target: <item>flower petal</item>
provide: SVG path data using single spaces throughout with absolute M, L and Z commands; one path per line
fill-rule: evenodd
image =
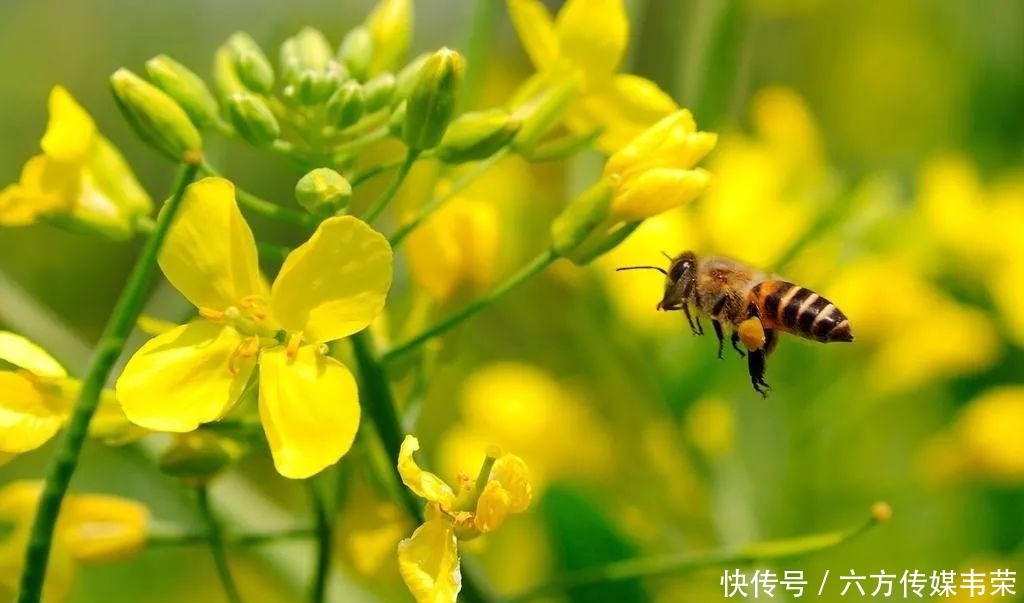
M 288 255 L 272 287 L 271 300 L 272 313 L 286 331 L 303 333 L 306 343 L 321 343 L 346 337 L 367 327 L 382 309 L 392 280 L 392 252 L 386 238 L 367 224 L 351 216 L 325 219 L 307 242 L 297 248 Z
M 168 280 L 196 307 L 214 310 L 223 310 L 238 303 L 244 298 L 263 293 L 254 238 L 235 201 L 234 186 L 227 180 L 220 178 L 206 178 L 191 185 L 187 188 L 178 214 L 169 231 L 159 257 L 160 266 Z
M 0 451 L 10 453 L 22 453 L 39 447 L 52 438 L 65 421 L 68 408 L 64 400 L 60 398 L 56 386 L 52 394 L 48 392 L 46 384 L 37 384 L 20 374 L 12 372 L 0 372 Z
M 554 23 L 548 10 L 540 0 L 507 0 L 507 6 L 510 18 L 518 36 L 535 68 L 541 70 L 557 57 L 559 50 L 559 43 L 554 28 Z
M 646 171 L 631 181 L 629 187 L 621 193 L 617 192 L 613 202 L 612 215 L 614 219 L 628 222 L 645 219 L 690 202 L 704 192 L 710 181 L 710 173 L 703 169 L 685 170 L 663 169 L 659 168 Z
M 407 434 L 401 446 L 397 466 L 403 482 L 408 487 L 417 495 L 431 502 L 439 504 L 442 509 L 449 510 L 454 507 L 455 499 L 454 491 L 440 478 L 431 472 L 422 470 L 413 458 L 413 453 L 420 449 L 418 438 Z
M 50 116 L 46 131 L 41 140 L 41 146 L 45 154 L 55 160 L 65 162 L 77 162 L 84 159 L 93 142 L 97 130 L 93 119 L 75 100 L 63 86 L 56 86 L 50 91 L 49 102 L 49 110 Z
M 621 0 L 569 0 L 560 11 L 556 19 L 555 27 L 562 56 L 568 59 L 583 72 L 589 84 L 598 82 L 614 73 L 625 51 L 628 40 L 628 20 Z
M 510 495 L 498 481 L 488 481 L 477 502 L 474 518 L 474 524 L 479 531 L 483 533 L 492 532 L 500 527 L 510 512 Z
M 411 537 L 400 542 L 398 548 L 399 570 L 403 580 L 418 603 L 455 603 L 461 587 L 461 574 L 456 539 L 452 525 L 443 519 L 431 519 L 416 529 Z
M 517 513 L 524 511 L 530 504 L 532 497 L 532 489 L 528 467 L 520 457 L 507 453 L 496 460 L 490 474 L 490 479 L 499 483 L 509 496 L 510 511 Z
M 56 360 L 40 347 L 22 336 L 6 331 L 0 331 L 0 359 L 40 377 L 54 378 L 59 379 L 68 377 L 66 371 Z
M 77 560 L 85 562 L 101 562 L 121 559 L 141 550 L 146 541 L 150 516 L 147 507 L 134 501 L 114 496 L 90 494 L 76 494 L 68 497 L 61 516 L 59 527 L 62 536 L 70 545 L 72 554 Z
M 322 355 L 316 346 L 302 346 L 293 360 L 283 346 L 263 351 L 260 358 L 259 411 L 277 470 L 283 476 L 296 479 L 309 477 L 338 461 L 350 448 L 358 428 L 360 412 L 356 382 L 347 368 L 335 359 Z
M 255 356 L 243 357 L 237 354 L 243 339 L 234 328 L 203 319 L 198 319 L 149 340 L 130 359 L 116 383 L 115 393 L 130 421 L 151 430 L 175 432 L 187 432 L 196 429 L 200 424 L 216 420 L 225 414 L 240 397 L 255 365 Z
M 630 74 L 615 75 L 610 84 L 586 96 L 581 102 L 580 111 L 570 113 L 566 123 L 569 128 L 578 133 L 590 132 L 595 126 L 601 127 L 602 132 L 597 142 L 598 148 L 608 154 L 616 152 L 657 122 L 678 109 L 676 102 L 654 82 L 645 78 Z

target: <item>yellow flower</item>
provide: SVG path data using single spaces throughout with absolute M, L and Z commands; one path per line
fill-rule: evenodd
M 101 563 L 129 557 L 140 550 L 146 541 L 150 516 L 147 508 L 136 502 L 114 496 L 72 493 L 65 498 L 57 525 L 43 600 L 50 601 L 61 598 L 67 593 L 75 567 L 79 563 Z M 0 594 L 16 592 L 26 543 L 42 489 L 42 482 L 18 481 L 6 485 L 0 491 L 0 527 L 7 528 L 0 531 Z
M 714 133 L 698 132 L 693 118 L 689 110 L 679 110 L 663 118 L 611 155 L 604 168 L 604 175 L 616 180 L 611 212 L 613 219 L 627 222 L 645 219 L 692 201 L 706 189 L 710 180 L 709 171 L 693 166 L 715 147 L 717 137 Z
M 129 361 L 116 384 L 117 395 L 130 421 L 149 429 L 184 433 L 222 417 L 239 399 L 258 363 L 259 369 L 259 412 L 277 469 L 284 477 L 305 478 L 331 465 L 349 450 L 358 426 L 360 410 L 355 380 L 344 364 L 324 354 L 324 345 L 365 329 L 381 311 L 392 279 L 391 249 L 384 237 L 362 222 L 349 216 L 326 219 L 307 242 L 290 252 L 269 291 L 259 272 L 254 238 L 235 201 L 233 184 L 220 178 L 208 178 L 189 186 L 159 257 L 160 266 L 168 280 L 199 310 L 199 318 L 149 340 Z
M 1013 485 L 1024 483 L 1024 442 L 1019 435 L 1024 422 L 1024 386 L 1005 386 L 987 390 L 964 407 L 954 425 L 954 434 L 961 445 L 960 449 L 966 458 L 967 468 L 977 476 L 1001 483 Z
M 576 82 L 580 91 L 565 112 L 565 125 L 575 133 L 586 134 L 601 127 L 598 145 L 604 152 L 614 152 L 654 123 L 677 109 L 676 103 L 654 83 L 639 76 L 615 73 L 624 55 L 629 35 L 629 24 L 621 0 L 569 0 L 554 19 L 540 0 L 506 0 L 510 16 L 517 33 L 538 73 L 523 85 L 519 97 L 528 96 L 535 91 L 563 84 L 568 80 Z
M 498 529 L 509 514 L 523 512 L 531 502 L 532 490 L 525 462 L 517 456 L 490 451 L 480 473 L 483 483 L 461 475 L 458 494 L 439 477 L 420 468 L 412 456 L 420 448 L 416 437 L 407 435 L 400 449 L 398 467 L 403 483 L 419 496 L 428 501 L 426 521 L 398 546 L 399 572 L 418 603 L 455 602 L 461 586 L 461 577 L 457 545 L 458 539 L 470 539 Z
M 51 90 L 49 101 L 50 117 L 46 132 L 41 140 L 42 154 L 32 157 L 24 166 L 19 182 L 0 190 L 0 226 L 21 226 L 31 224 L 45 218 L 68 226 L 97 231 L 112 237 L 128 237 L 133 231 L 136 219 L 151 212 L 152 202 L 117 149 L 100 133 L 91 117 L 63 87 L 57 86 Z

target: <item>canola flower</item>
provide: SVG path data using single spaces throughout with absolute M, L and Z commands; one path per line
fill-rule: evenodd
M 9 185 L 0 192 L 0 226 L 23 226 L 42 221 L 50 221 L 76 229 L 99 233 L 112 238 L 126 238 L 134 232 L 138 220 L 147 216 L 152 210 L 152 203 L 122 155 L 99 131 L 93 119 L 62 86 L 54 86 L 49 95 L 49 122 L 40 143 L 43 153 L 30 158 L 24 166 L 18 183 Z
M 199 310 L 199 318 L 150 340 L 129 361 L 115 387 L 127 417 L 136 424 L 157 431 L 187 432 L 224 416 L 237 403 L 254 372 L 259 367 L 259 412 L 277 469 L 284 477 L 305 478 L 336 462 L 350 448 L 358 426 L 360 413 L 355 379 L 342 363 L 324 353 L 324 345 L 361 331 L 380 313 L 391 281 L 391 251 L 384 237 L 356 218 L 347 216 L 325 219 L 307 242 L 290 252 L 273 284 L 268 287 L 259 272 L 254 238 L 238 208 L 230 181 L 209 177 L 187 188 L 179 215 L 171 227 L 158 261 L 167 279 Z
M 408 434 L 402 444 L 398 462 L 398 469 L 404 484 L 414 493 L 427 501 L 426 521 L 398 546 L 399 572 L 418 603 L 455 602 L 462 585 L 457 541 L 472 539 L 498 529 L 509 515 L 525 511 L 532 500 L 532 488 L 526 463 L 517 456 L 490 450 L 476 480 L 460 474 L 458 490 L 454 490 L 436 475 L 419 467 L 412 455 L 420 448 L 417 438 Z

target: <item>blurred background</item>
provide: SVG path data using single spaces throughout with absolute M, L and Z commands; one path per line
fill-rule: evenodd
M 719 145 L 704 164 L 715 175 L 711 191 L 690 207 L 650 220 L 621 247 L 586 269 L 560 263 L 417 360 L 393 367 L 425 456 L 444 478 L 474 472 L 488 443 L 523 456 L 535 474 L 536 504 L 486 540 L 468 544 L 500 591 L 514 593 L 564 570 L 636 555 L 705 550 L 855 525 L 877 499 L 891 503 L 895 519 L 845 546 L 771 568 L 806 571 L 810 583 L 823 574 L 1024 568 L 1024 50 L 1024 4 L 1012 1 L 628 0 L 632 41 L 624 69 L 653 79 L 693 112 L 701 129 L 720 133 Z M 164 52 L 207 76 L 215 48 L 235 30 L 245 30 L 269 50 L 307 24 L 319 28 L 335 43 L 371 9 L 372 1 L 251 1 L 7 0 L 0 4 L 0 99 L 0 182 L 14 182 L 25 159 L 37 151 L 51 85 L 66 85 L 126 156 L 151 195 L 167 189 L 173 169 L 133 137 L 111 101 L 106 77 L 121 65 L 139 71 L 147 58 Z M 678 313 L 655 313 L 663 282 L 654 272 L 614 273 L 615 266 L 659 263 L 683 250 L 732 256 L 810 287 L 834 301 L 852 320 L 855 344 L 825 346 L 784 337 L 768 364 L 772 394 L 764 401 L 750 389 L 745 364 L 729 350 L 717 361 L 714 336 L 693 337 Z M 80 375 L 138 248 L 36 226 L 0 230 L 0 327 L 31 337 Z M 512 157 L 459 197 L 491 208 L 493 219 L 476 236 L 472 274 L 458 287 L 439 286 L 403 257 L 388 323 L 395 331 L 458 307 L 542 250 L 551 216 L 601 169 L 600 156 L 588 154 L 566 163 L 533 165 Z M 410 530 L 356 453 L 341 462 L 347 469 L 333 600 L 411 600 L 397 581 L 393 546 Z M 474 20 L 488 35 L 478 106 L 500 106 L 532 71 L 501 2 L 417 0 L 413 54 L 445 45 L 465 50 Z M 70 601 L 222 601 L 206 549 L 169 547 L 144 551 L 131 561 L 84 569 L 78 576 Z M 162 524 L 198 525 L 187 491 L 155 471 L 146 445 L 113 449 L 90 443 L 73 487 L 145 500 Z M 308 515 L 304 489 L 275 475 L 265 455 L 253 454 L 213 486 L 213 496 L 231 526 L 262 530 L 293 526 Z M 311 571 L 311 546 L 281 542 L 230 553 L 249 601 L 289 600 Z M 578 591 L 568 601 L 715 601 L 723 595 L 718 570 Z M 244 188 L 289 205 L 298 173 L 239 144 L 224 143 L 209 150 L 218 165 Z M 0 468 L 0 483 L 42 475 L 52 444 Z M 166 283 L 156 286 L 149 311 L 173 319 L 185 307 Z M 254 219 L 256 237 L 290 245 L 301 235 Z M 410 239 L 409 253 L 430 254 L 430 244 Z

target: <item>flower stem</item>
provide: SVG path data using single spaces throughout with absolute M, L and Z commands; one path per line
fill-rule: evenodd
M 272 220 L 288 223 L 311 230 L 318 226 L 318 220 L 312 215 L 284 207 L 250 193 L 236 186 L 236 196 L 240 206 L 251 213 L 265 217 Z M 204 161 L 201 167 L 201 171 L 209 176 L 224 177 L 215 167 Z
M 198 507 L 207 530 L 207 539 L 219 577 L 225 592 L 226 596 L 230 603 L 243 603 L 230 569 L 220 525 L 213 513 L 210 502 L 208 487 L 204 485 L 196 489 Z
M 148 286 L 156 267 L 158 253 L 180 204 L 185 190 L 198 172 L 201 156 L 189 156 L 181 167 L 169 200 L 159 216 L 154 230 L 147 240 L 110 317 L 94 353 L 87 373 L 75 402 L 66 428 L 55 457 L 46 474 L 44 487 L 30 533 L 23 566 L 17 603 L 38 603 L 41 598 L 55 527 L 63 500 L 78 464 L 79 456 L 102 390 L 134 326 L 142 307 Z
M 758 562 L 793 558 L 836 547 L 862 534 L 888 517 L 873 510 L 868 520 L 849 529 L 788 539 L 752 543 L 739 548 L 695 554 L 680 554 L 624 560 L 570 572 L 507 599 L 504 603 L 518 603 L 556 594 L 568 592 L 581 587 L 615 582 L 638 578 L 680 574 L 717 566 L 747 565 Z
M 310 591 L 310 603 L 324 603 L 326 594 L 327 582 L 331 561 L 331 554 L 333 546 L 330 519 L 322 493 L 318 489 L 314 477 L 307 480 L 316 535 L 316 560 L 315 571 Z
M 394 198 L 411 170 L 420 152 L 414 149 L 409 149 L 404 161 L 389 186 L 367 211 L 364 221 L 371 224 L 384 211 Z
M 498 301 L 505 295 L 526 281 L 540 273 L 560 257 L 552 250 L 545 250 L 519 271 L 489 293 L 477 299 L 458 311 L 402 343 L 396 345 L 381 355 L 381 361 L 386 363 L 414 349 L 425 342 L 448 331 Z
M 393 248 L 399 246 L 404 239 L 424 221 L 446 202 L 461 192 L 508 154 L 510 147 L 505 147 L 490 157 L 478 163 L 474 169 L 461 178 L 452 183 L 446 192 L 431 199 L 424 205 L 413 219 L 402 225 L 389 237 L 389 241 Z
M 240 546 L 256 546 L 284 541 L 309 539 L 316 536 L 316 531 L 310 528 L 302 527 L 276 532 L 241 534 L 229 534 L 221 533 L 222 543 Z M 164 547 L 187 546 L 203 544 L 209 542 L 209 533 L 204 532 L 192 532 L 151 534 L 147 540 L 147 546 L 155 548 Z

